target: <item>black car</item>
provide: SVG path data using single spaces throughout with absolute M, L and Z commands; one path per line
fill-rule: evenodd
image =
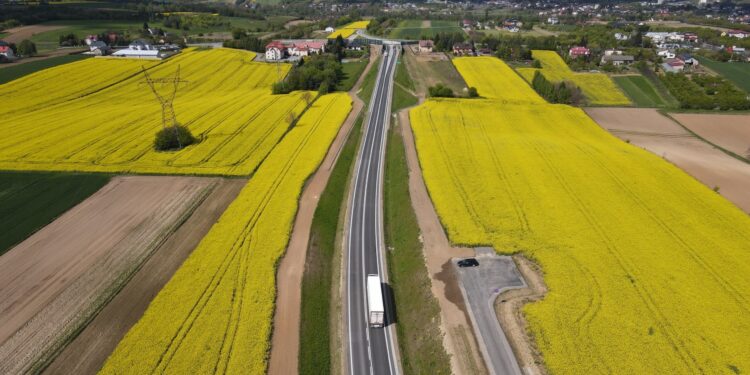
M 479 266 L 479 262 L 474 258 L 467 258 L 461 260 L 457 263 L 459 267 L 475 267 Z

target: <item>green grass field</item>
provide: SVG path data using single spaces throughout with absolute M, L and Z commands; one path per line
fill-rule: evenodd
M 389 131 L 387 146 L 384 186 L 385 234 L 389 280 L 395 298 L 397 321 L 398 342 L 404 374 L 408 375 L 431 374 L 451 374 L 450 360 L 442 345 L 442 335 L 438 324 L 440 309 L 433 295 L 420 240 L 420 230 L 411 203 L 408 181 L 409 175 L 403 139 L 400 135 L 400 124 L 395 124 Z
M 406 67 L 402 57 L 397 63 L 396 72 L 394 79 L 394 83 L 391 112 L 395 112 L 401 109 L 416 105 L 418 101 L 416 97 L 411 93 L 415 91 L 415 86 L 406 68 Z
M 360 60 L 343 63 L 342 67 L 345 77 L 338 85 L 337 89 L 340 91 L 349 91 L 354 85 L 361 75 L 368 63 L 368 59 L 360 59 Z
M 404 20 L 399 23 L 397 27 L 391 29 L 389 35 L 390 38 L 401 39 L 411 39 L 432 38 L 435 34 L 443 32 L 462 32 L 456 21 L 451 21 L 439 20 L 431 21 L 431 26 L 428 28 L 422 28 L 422 20 Z
M 86 58 L 90 58 L 92 56 L 84 55 L 65 55 L 42 60 L 28 62 L 26 63 L 10 66 L 0 69 L 0 84 L 3 84 L 41 70 L 60 65 L 81 60 Z
M 660 108 L 669 106 L 668 100 L 666 100 L 660 95 L 656 89 L 646 77 L 639 75 L 634 75 L 632 76 L 618 76 L 612 77 L 614 80 L 632 101 L 639 107 L 655 107 Z
M 718 73 L 746 92 L 750 93 L 750 63 L 732 62 L 720 62 L 705 58 L 699 57 L 699 62 L 712 70 Z
M 38 230 L 98 190 L 109 181 L 109 176 L 100 174 L 68 174 L 48 173 L 0 172 L 0 234 L 0 255 Z

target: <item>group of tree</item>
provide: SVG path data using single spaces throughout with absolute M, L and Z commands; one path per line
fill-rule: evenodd
M 546 79 L 543 74 L 538 71 L 536 71 L 532 80 L 532 86 L 537 93 L 551 103 L 556 103 L 576 105 L 580 104 L 582 102 L 583 96 L 579 88 L 571 82 L 566 81 L 560 82 L 552 82 Z
M 299 63 L 290 71 L 285 80 L 278 82 L 273 85 L 273 94 L 282 94 L 297 90 L 316 90 L 322 94 L 325 94 L 336 90 L 339 83 L 344 77 L 342 66 L 340 62 L 335 55 L 328 53 L 319 55 L 315 55 L 299 60 Z
M 454 44 L 465 42 L 466 38 L 466 34 L 462 32 L 441 32 L 436 34 L 433 38 L 434 45 L 434 49 L 438 51 L 447 52 L 452 50 Z
M 454 97 L 455 95 L 451 88 L 441 83 L 437 83 L 436 85 L 428 88 L 428 92 L 430 97 Z
M 67 34 L 63 34 L 59 35 L 59 46 L 65 47 L 80 46 L 85 44 L 85 42 L 77 37 L 75 34 L 71 33 Z
M 720 77 L 713 77 L 702 75 L 692 75 L 692 79 L 683 73 L 667 73 L 660 76 L 662 81 L 672 94 L 680 103 L 680 107 L 685 109 L 722 110 L 745 110 L 750 109 L 750 101 L 745 93 L 735 87 L 728 81 Z
M 256 37 L 245 35 L 239 35 L 239 38 L 224 41 L 223 46 L 227 48 L 241 49 L 261 53 L 265 53 L 265 42 Z

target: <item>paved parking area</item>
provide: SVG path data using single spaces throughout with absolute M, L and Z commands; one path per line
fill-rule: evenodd
M 452 260 L 459 276 L 459 282 L 478 341 L 481 350 L 490 374 L 501 375 L 520 375 L 521 371 L 507 339 L 501 328 L 494 310 L 494 302 L 498 295 L 506 290 L 524 287 L 526 285 L 512 258 L 508 256 L 498 256 L 492 248 L 483 247 L 474 249 L 480 266 L 462 268 L 457 266 L 458 258 Z

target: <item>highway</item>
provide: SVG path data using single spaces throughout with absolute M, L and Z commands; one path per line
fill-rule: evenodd
M 383 283 L 387 283 L 383 226 L 383 210 L 382 199 L 386 136 L 390 118 L 393 82 L 400 46 L 385 43 L 375 85 L 368 109 L 363 137 L 358 154 L 349 201 L 349 214 L 346 227 L 346 290 L 345 311 L 346 327 L 348 372 L 352 375 L 373 374 L 400 374 L 400 368 L 394 323 L 392 319 L 394 308 L 388 287 L 384 285 L 386 319 L 385 328 L 369 328 L 367 320 L 367 295 L 365 281 L 367 274 L 380 274 Z

